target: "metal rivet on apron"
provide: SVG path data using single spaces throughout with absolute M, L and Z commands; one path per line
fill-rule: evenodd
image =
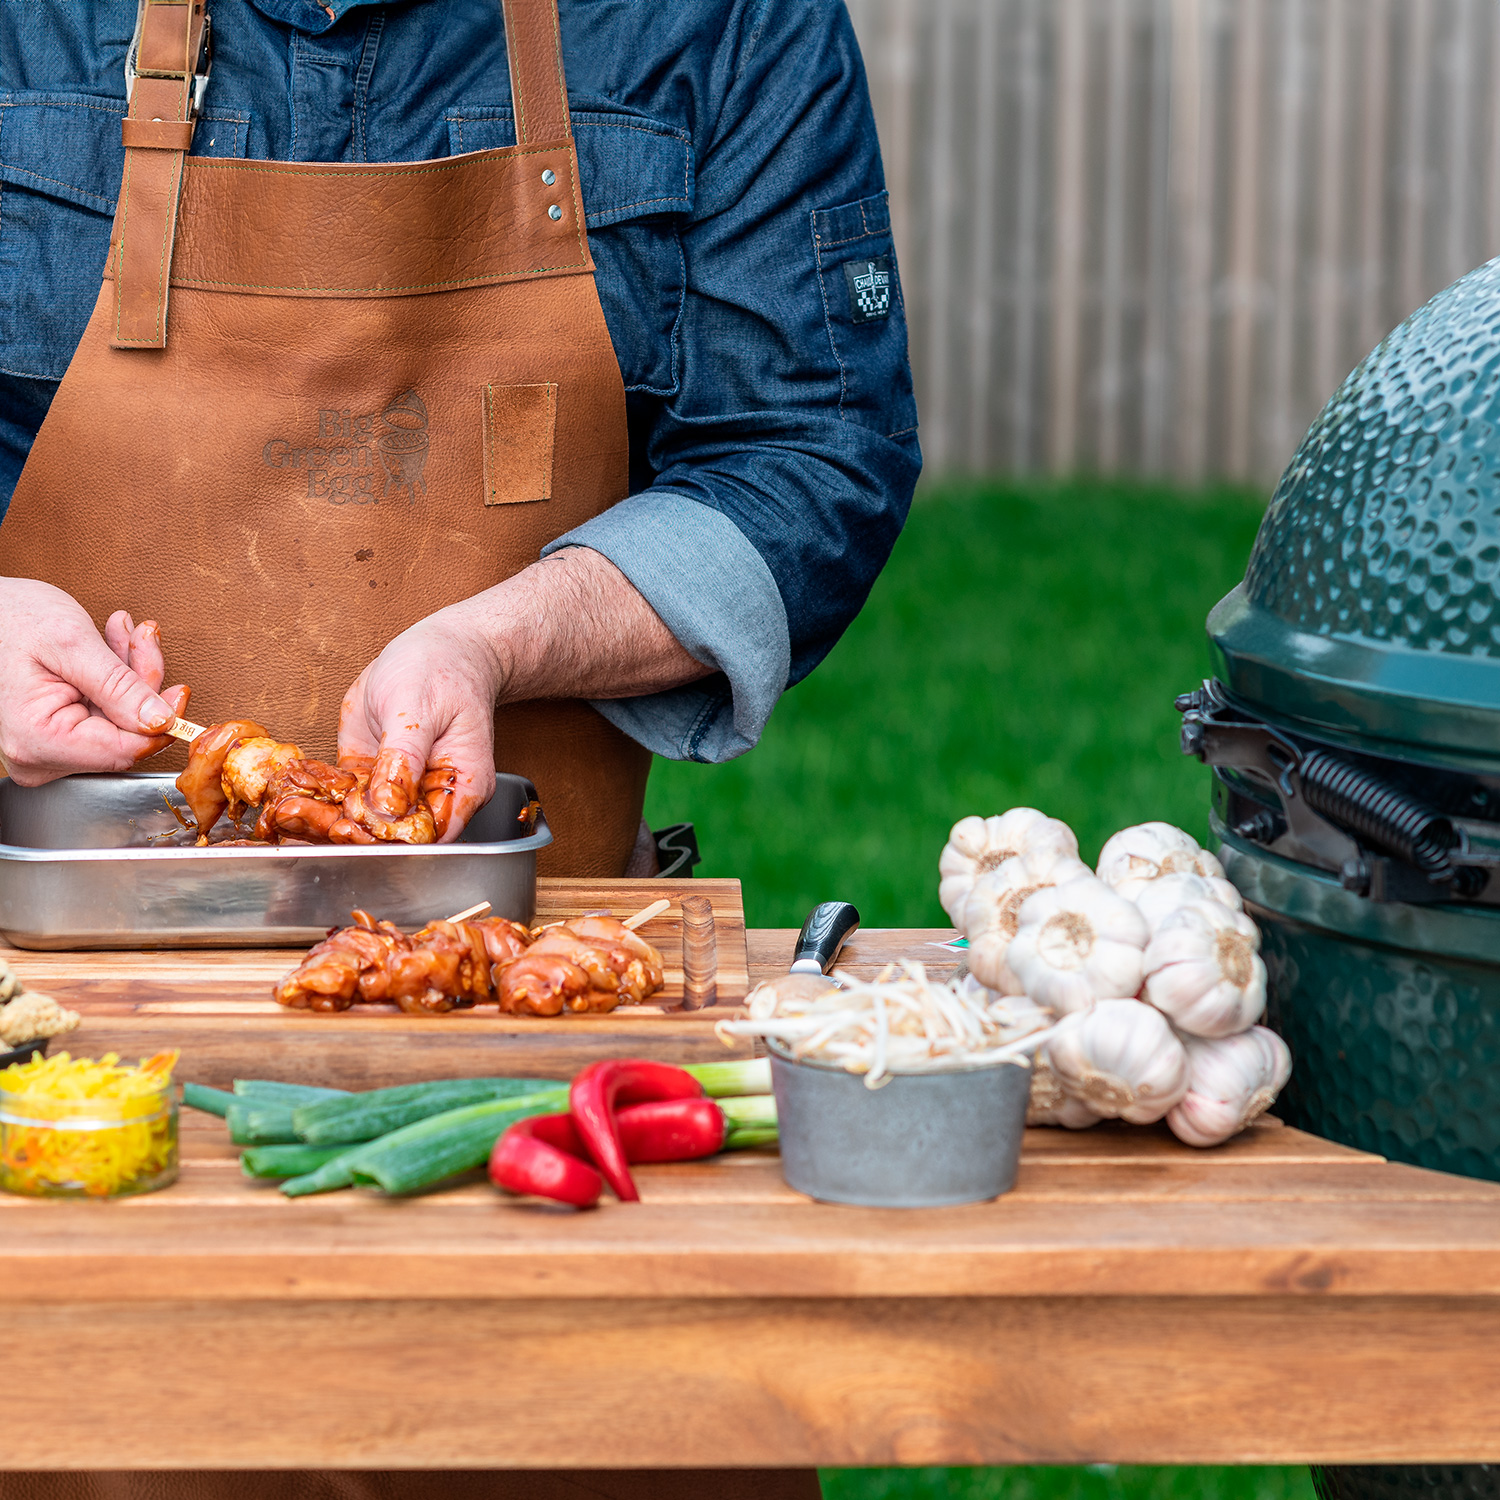
M 560 220 L 562 216 L 562 211 L 559 205 L 554 204 L 548 208 L 548 217 L 554 221 Z
M 545 185 L 553 185 L 556 180 L 555 173 L 552 169 L 548 168 L 542 172 L 542 180 Z

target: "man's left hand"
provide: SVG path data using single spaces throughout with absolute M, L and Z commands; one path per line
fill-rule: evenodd
M 550 698 L 617 698 L 655 692 L 701 678 L 714 669 L 691 658 L 623 573 L 599 553 L 579 546 L 555 553 L 485 592 L 433 614 L 396 637 L 362 673 L 343 700 L 338 739 L 339 758 L 375 757 L 367 798 L 376 811 L 393 819 L 404 816 L 417 797 L 423 773 L 450 768 L 454 781 L 450 816 L 438 816 L 440 842 L 451 842 L 494 791 L 493 714 L 496 704 Z
M 436 612 L 397 636 L 362 672 L 345 697 L 340 712 L 338 748 L 341 761 L 348 757 L 375 757 L 367 799 L 376 811 L 394 819 L 404 817 L 416 800 L 423 773 L 429 767 L 451 767 L 454 774 L 453 810 L 438 830 L 440 843 L 455 840 L 472 814 L 490 798 L 496 784 L 493 757 L 493 707 L 503 682 L 502 671 L 465 603 Z

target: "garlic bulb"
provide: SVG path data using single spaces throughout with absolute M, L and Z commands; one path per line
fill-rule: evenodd
M 1224 872 L 1219 861 L 1182 830 L 1163 822 L 1149 822 L 1122 830 L 1111 837 L 1101 850 L 1097 873 L 1107 884 L 1129 899 L 1135 899 L 1147 883 L 1168 874 L 1183 872 L 1222 879 Z
M 1064 1091 L 1100 1116 L 1144 1124 L 1159 1120 L 1182 1099 L 1188 1088 L 1188 1060 L 1184 1045 L 1159 1012 L 1133 999 L 1102 999 L 1089 1010 L 1073 1015 L 1047 1044 L 1048 1061 Z
M 1037 890 L 1091 874 L 1082 859 L 1053 845 L 1046 845 L 1010 859 L 989 873 L 977 877 L 961 909 L 960 924 L 969 942 L 968 964 L 971 972 L 984 984 L 1001 993 L 1020 993 L 1006 964 L 1006 955 L 1018 928 L 1020 907 Z
M 1047 1060 L 1044 1050 L 1033 1059 L 1032 1078 L 1026 1121 L 1027 1126 L 1057 1126 L 1074 1130 L 1088 1128 L 1102 1118 L 1083 1101 L 1067 1094 Z
M 1167 1116 L 1167 1123 L 1177 1137 L 1192 1146 L 1210 1147 L 1229 1139 L 1267 1109 L 1290 1076 L 1293 1061 L 1285 1042 L 1275 1033 L 1258 1025 L 1238 1035 L 1215 1040 L 1184 1039 L 1188 1060 L 1188 1092 Z
M 1162 876 L 1146 883 L 1133 899 L 1154 935 L 1164 919 L 1183 906 L 1205 901 L 1217 902 L 1237 912 L 1243 910 L 1243 902 L 1239 892 L 1227 879 L 1180 872 Z
M 1260 934 L 1252 919 L 1215 901 L 1200 901 L 1178 909 L 1162 919 L 1145 951 L 1146 978 L 1143 998 L 1164 1013 L 1178 1030 L 1199 1038 L 1228 1038 L 1254 1024 L 1264 1012 L 1266 1001 L 1266 968 L 1258 953 Z
M 955 824 L 939 861 L 939 900 L 955 925 L 962 925 L 962 908 L 975 880 L 1016 856 L 1050 849 L 1077 857 L 1077 839 L 1065 823 L 1048 817 L 1036 809 L 1020 807 L 990 818 L 969 816 Z
M 1040 889 L 1028 897 L 1020 907 L 1017 932 L 1004 959 L 1022 993 L 1061 1014 L 1082 1009 L 1096 999 L 1136 995 L 1144 974 L 1144 950 L 1150 935 L 1144 918 L 1131 902 L 1112 891 L 1097 878 L 1086 873 L 1059 885 Z

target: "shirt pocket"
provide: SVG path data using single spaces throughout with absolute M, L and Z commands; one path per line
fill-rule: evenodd
M 678 378 L 678 341 L 685 293 L 685 266 L 679 238 L 680 222 L 693 208 L 695 179 L 691 142 L 686 131 L 645 116 L 611 111 L 575 111 L 571 114 L 587 225 L 600 300 L 627 391 L 668 397 L 676 393 Z M 511 106 L 470 105 L 448 112 L 449 147 L 453 155 L 516 144 Z
M 124 158 L 120 122 L 126 110 L 123 99 L 72 93 L 17 91 L 0 94 L 0 370 L 50 380 L 61 380 L 93 309 L 101 285 Z M 246 112 L 208 109 L 200 117 L 194 136 L 194 155 L 245 156 L 251 116 Z
M 851 203 L 812 212 L 812 236 L 829 336 L 841 375 L 840 416 L 890 436 L 915 429 L 917 418 L 908 353 L 907 325 L 889 222 L 888 195 L 884 192 Z

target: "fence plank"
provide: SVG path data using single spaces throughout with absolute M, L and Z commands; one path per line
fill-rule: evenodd
M 849 0 L 866 56 L 887 169 L 930 469 L 1100 470 L 1272 481 L 1337 381 L 1404 315 L 1500 246 L 1500 14 L 1484 0 Z

